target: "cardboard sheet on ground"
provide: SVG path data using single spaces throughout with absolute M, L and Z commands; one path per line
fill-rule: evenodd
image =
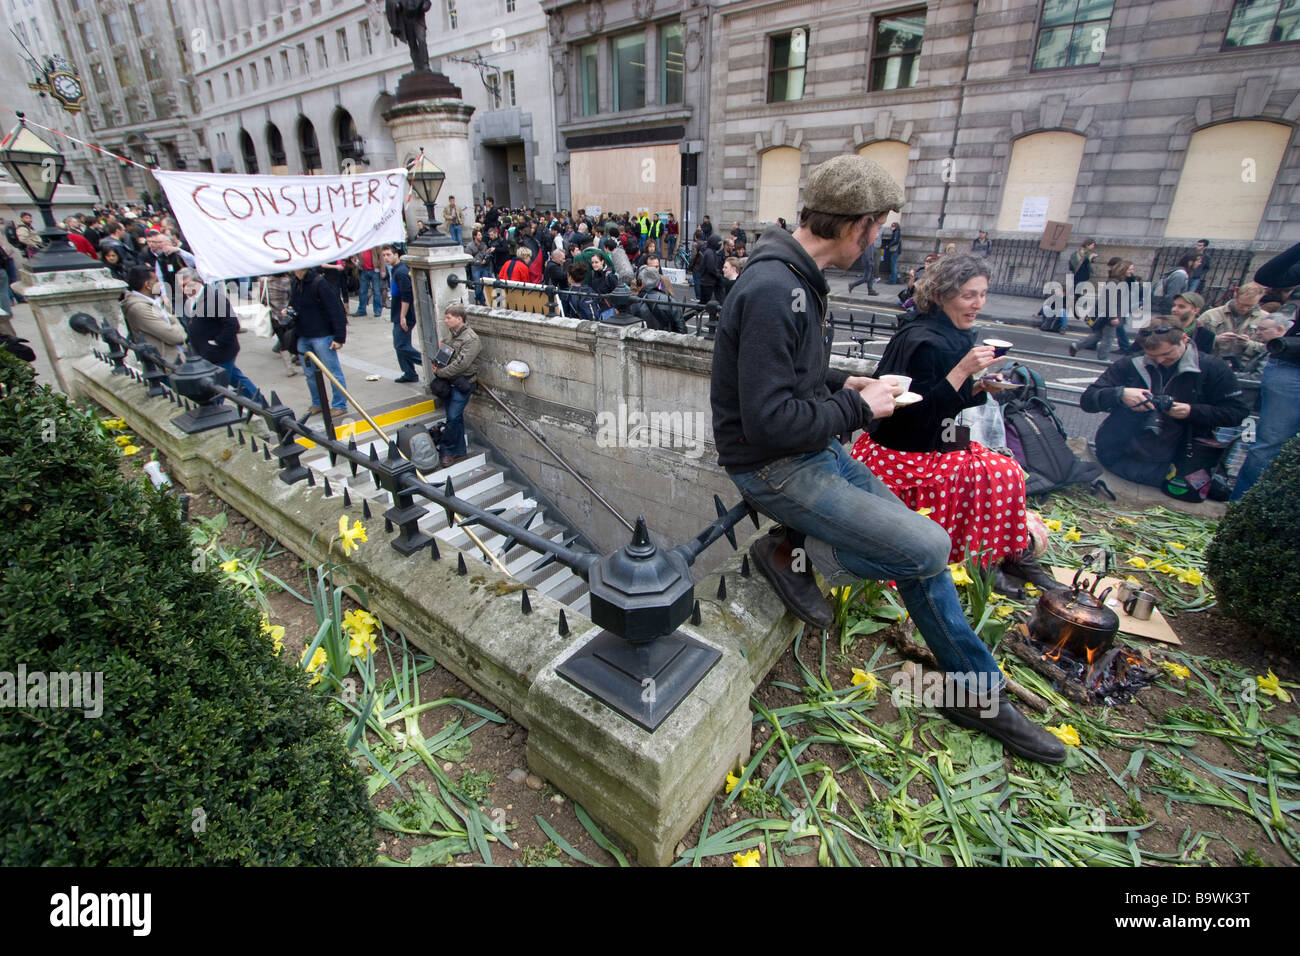
M 1173 645 L 1183 644 L 1162 614 L 1158 604 L 1149 620 L 1138 620 L 1125 613 L 1122 607 L 1113 607 L 1120 620 L 1119 631 L 1124 634 L 1158 641 Z M 1077 570 L 1052 566 L 1051 570 L 1056 580 L 1067 585 L 1071 583 Z M 1119 586 L 1122 580 L 1108 576 L 1102 578 L 1101 583 L 1093 590 L 1099 595 L 1108 587 L 1112 589 L 1112 594 Z M 1082 579 L 1091 580 L 1092 576 L 1085 571 Z

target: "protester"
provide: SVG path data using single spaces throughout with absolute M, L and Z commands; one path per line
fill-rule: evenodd
M 663 331 L 671 331 L 684 334 L 686 330 L 685 320 L 681 309 L 660 304 L 672 301 L 671 297 L 660 288 L 661 278 L 659 271 L 647 266 L 640 269 L 637 275 L 638 296 L 629 306 L 628 311 L 645 321 L 647 328 Z
M 990 257 L 991 253 L 991 241 L 988 237 L 988 233 L 983 230 L 979 230 L 977 239 L 972 242 L 971 253 L 986 259 Z
M 264 294 L 269 309 L 272 329 L 276 342 L 271 351 L 280 355 L 284 365 L 287 377 L 294 377 L 300 372 L 297 363 L 297 346 L 298 334 L 296 321 L 284 312 L 289 304 L 291 276 L 288 272 L 263 277 Z
M 32 213 L 25 212 L 20 215 L 20 220 L 16 227 L 16 233 L 17 243 L 22 247 L 29 258 L 35 256 L 44 245 L 44 241 L 34 227 Z
M 136 265 L 128 270 L 126 279 L 128 290 L 123 297 L 121 305 L 124 320 L 131 337 L 154 346 L 165 360 L 172 361 L 178 359 L 178 349 L 186 342 L 186 331 L 183 325 L 160 305 L 160 283 L 153 269 L 146 265 Z
M 447 226 L 450 238 L 459 245 L 462 241 L 464 214 L 464 210 L 456 204 L 455 195 L 448 197 L 448 202 L 444 209 L 444 222 Z
M 411 332 L 416 324 L 413 290 L 409 269 L 392 245 L 381 246 L 381 254 L 389 275 L 390 285 L 390 317 L 393 346 L 402 375 L 394 380 L 398 383 L 413 383 L 419 381 L 417 369 L 421 360 L 421 353 L 411 345 Z
M 451 346 L 452 355 L 445 365 L 433 369 L 434 378 L 450 387 L 448 396 L 443 399 L 446 403 L 446 419 L 439 444 L 441 469 L 466 459 L 467 451 L 463 414 L 469 399 L 475 389 L 481 344 L 475 332 L 466 325 L 467 311 L 463 305 L 453 304 L 446 308 L 444 317 L 451 339 L 439 345 Z
M 1200 323 L 1214 335 L 1213 353 L 1233 364 L 1241 360 L 1249 360 L 1263 353 L 1264 346 L 1253 339 L 1253 332 L 1258 323 L 1266 314 L 1258 305 L 1266 287 L 1254 282 L 1246 282 L 1239 286 L 1231 299 L 1226 304 L 1207 311 L 1200 316 Z
M 891 224 L 890 231 L 881 243 L 885 262 L 884 267 L 888 270 L 891 284 L 899 284 L 899 258 L 901 254 L 902 237 L 899 222 Z M 781 224 L 784 231 L 785 227 L 783 219 Z
M 190 345 L 197 354 L 228 372 L 228 386 L 253 401 L 259 401 L 261 397 L 259 389 L 234 363 L 240 349 L 238 341 L 239 324 L 238 319 L 220 283 L 205 284 L 195 270 L 185 267 L 177 275 L 184 297 L 184 307 L 188 325 Z
M 376 318 L 382 314 L 383 306 L 382 283 L 387 280 L 386 270 L 383 262 L 381 246 L 364 250 L 359 256 L 354 257 L 355 264 L 359 271 L 358 305 L 356 311 L 352 313 L 354 317 L 363 317 L 367 314 L 366 307 L 368 299 L 372 302 L 373 314 Z
M 347 332 L 347 314 L 336 291 L 317 271 L 302 268 L 294 270 L 290 286 L 290 306 L 296 314 L 298 337 L 297 345 L 311 400 L 308 415 L 320 413 L 323 396 L 318 393 L 315 377 L 316 366 L 306 357 L 309 353 L 316 356 L 346 389 L 346 383 L 337 353 L 345 344 Z M 336 385 L 332 393 L 331 407 L 335 419 L 348 412 L 347 400 Z

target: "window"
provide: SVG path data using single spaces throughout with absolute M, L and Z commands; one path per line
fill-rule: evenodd
M 613 107 L 614 111 L 638 109 L 645 105 L 645 34 L 641 32 L 617 37 L 612 40 L 613 92 Z
M 1260 45 L 1300 40 L 1300 2 L 1296 0 L 1236 0 L 1229 23 L 1224 43 L 1225 48 Z
M 661 104 L 683 103 L 683 79 L 684 75 L 683 44 L 684 27 L 680 22 L 661 25 L 659 31 L 659 48 L 661 56 L 659 86 Z
M 213 85 L 211 80 L 205 80 L 205 88 L 208 101 L 210 104 L 215 102 L 215 97 Z
M 245 91 L 245 81 L 242 67 L 238 67 L 235 72 L 238 91 L 242 95 Z
M 110 46 L 125 42 L 126 35 L 122 16 L 120 12 L 114 12 L 103 16 L 103 23 Z
M 336 30 L 336 35 L 340 62 L 348 62 L 350 59 L 350 55 L 347 38 L 347 32 L 345 28 L 340 28 Z
M 588 116 L 597 114 L 599 108 L 598 103 L 598 43 L 592 42 L 579 47 L 580 90 L 581 102 L 581 115 Z
M 93 61 L 90 65 L 90 71 L 94 88 L 97 93 L 107 93 L 109 88 L 106 71 L 102 63 Z
M 869 88 L 874 91 L 910 88 L 916 86 L 926 12 L 924 8 L 876 18 L 875 41 L 871 64 Z
M 516 4 L 515 0 L 505 0 L 505 9 L 507 13 L 511 13 L 516 11 Z
M 512 107 L 517 105 L 516 98 L 516 92 L 515 75 L 513 71 L 506 71 L 504 74 L 504 80 L 506 99 L 508 105 Z
M 806 71 L 808 34 L 804 28 L 798 28 L 789 33 L 770 37 L 770 65 L 767 102 L 797 101 L 803 97 Z
M 500 74 L 495 72 L 487 75 L 487 85 L 491 109 L 499 109 L 501 104 Z
M 246 173 L 253 175 L 259 174 L 259 167 L 254 144 L 252 138 L 245 129 L 240 129 L 239 142 Z
M 253 89 L 259 88 L 260 84 L 259 72 L 256 64 L 250 63 L 248 67 L 250 82 Z
M 137 36 L 142 36 L 151 32 L 152 28 L 149 18 L 146 2 L 137 2 L 130 6 L 130 14 L 133 30 Z
M 155 118 L 163 119 L 172 117 L 175 111 L 172 106 L 172 102 L 165 92 L 156 92 L 151 95 L 151 100 Z
M 1218 124 L 1197 131 L 1191 136 L 1183 162 L 1178 185 L 1166 222 L 1164 235 L 1172 239 L 1211 233 L 1217 238 L 1236 240 L 1254 240 L 1267 209 L 1268 200 L 1292 135 L 1291 127 L 1276 123 L 1248 120 Z M 1242 143 L 1249 143 L 1254 176 L 1242 177 Z
M 93 51 L 97 49 L 97 41 L 92 27 L 89 22 L 82 22 L 78 24 L 78 30 L 83 48 L 87 51 Z
M 281 49 L 279 54 L 282 72 L 286 78 L 291 77 L 291 71 L 289 51 Z
M 264 57 L 264 68 L 266 79 L 268 83 L 273 82 L 275 77 L 273 67 L 273 62 L 270 56 Z
M 299 55 L 300 71 L 306 75 L 310 75 L 310 63 L 305 43 L 299 43 L 296 47 Z
M 227 98 L 233 96 L 233 91 L 229 72 L 223 74 L 223 78 Z
M 316 37 L 315 42 L 318 64 L 323 69 L 327 69 L 329 65 L 325 41 L 324 37 Z
M 453 30 L 457 29 L 458 23 L 458 17 L 455 2 L 455 0 L 447 0 L 447 12 L 449 27 Z
M 359 24 L 360 45 L 366 56 L 369 57 L 373 55 L 373 40 L 370 25 L 368 20 L 362 20 Z
M 1035 70 L 1064 68 L 1099 64 L 1104 52 L 1106 35 L 1115 0 L 1044 0 L 1042 16 L 1033 66 Z
M 115 69 L 118 77 L 119 83 L 124 92 L 129 90 L 135 83 L 135 76 L 128 57 L 124 54 L 114 58 Z
M 144 47 L 141 52 L 146 80 L 150 81 L 162 79 L 166 75 L 156 50 L 151 47 Z
M 287 165 L 287 156 L 281 134 L 277 127 L 273 124 L 268 124 L 267 133 L 267 140 L 269 159 L 272 167 L 282 167 Z

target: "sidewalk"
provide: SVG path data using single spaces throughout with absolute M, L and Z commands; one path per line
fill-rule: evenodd
M 836 306 L 852 303 L 851 307 L 865 310 L 880 309 L 901 310 L 897 294 L 905 286 L 878 280 L 875 285 L 877 296 L 867 295 L 865 286 L 860 285 L 850 293 L 847 286 L 861 278 L 861 272 L 847 272 L 831 269 L 826 272 L 831 297 L 836 300 Z M 1040 321 L 1035 315 L 1046 297 L 1027 297 L 992 293 L 987 296 L 985 308 L 981 312 L 980 321 L 991 321 L 1037 328 Z M 1076 322 L 1074 326 L 1083 326 Z

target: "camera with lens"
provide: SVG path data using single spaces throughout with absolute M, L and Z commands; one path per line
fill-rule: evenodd
M 1289 335 L 1273 339 L 1267 343 L 1266 348 L 1268 354 L 1282 360 L 1294 363 L 1300 363 L 1300 337 Z
M 1159 413 L 1168 413 L 1174 404 L 1173 396 L 1163 395 L 1149 395 L 1149 401 Z
M 1149 411 L 1144 416 L 1139 430 L 1155 438 L 1161 431 L 1163 426 L 1162 413 L 1168 414 L 1174 403 L 1173 397 L 1168 395 L 1153 395 L 1147 392 L 1147 402 L 1154 407 L 1154 411 Z

